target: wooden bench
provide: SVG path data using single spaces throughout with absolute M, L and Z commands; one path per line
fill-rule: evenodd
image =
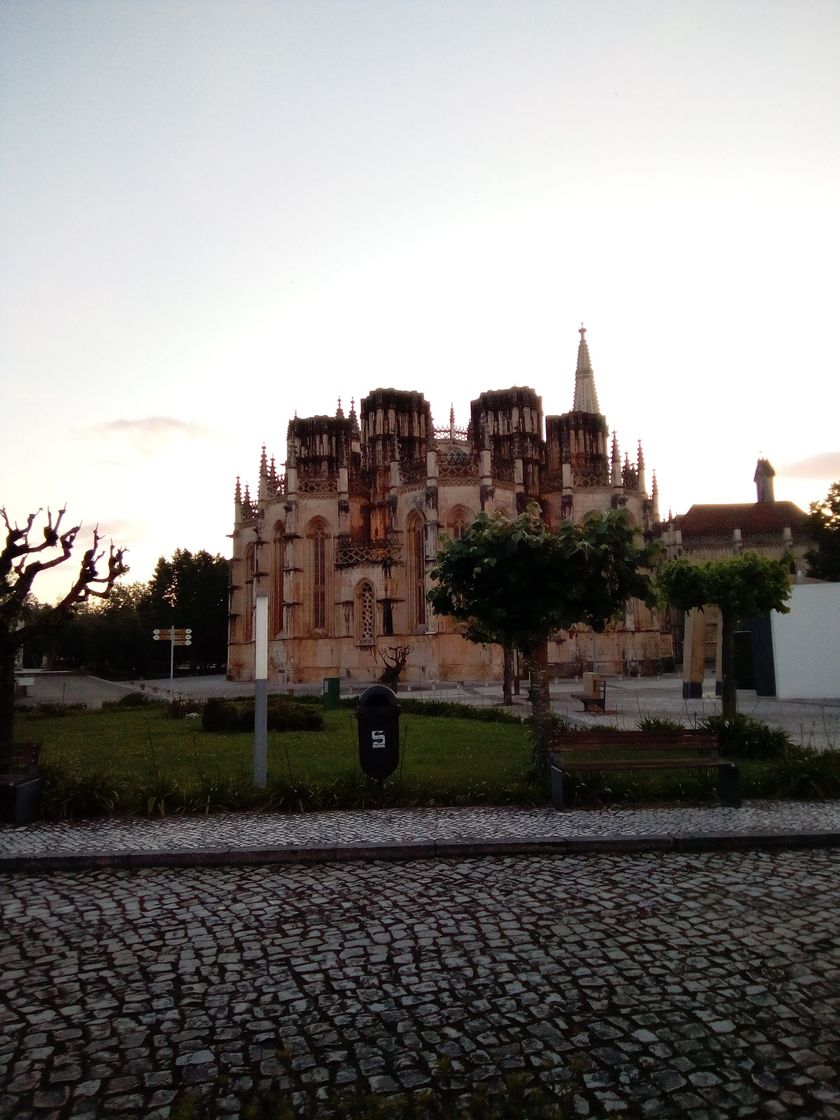
M 605 709 L 606 683 L 605 678 L 596 678 L 586 682 L 588 686 L 583 692 L 570 694 L 572 698 L 582 701 L 585 712 L 596 713 L 603 713 Z
M 740 807 L 741 801 L 738 767 L 735 763 L 721 759 L 717 736 L 710 732 L 690 729 L 659 731 L 621 730 L 610 728 L 554 732 L 551 738 L 551 780 L 552 804 L 556 810 L 567 809 L 566 778 L 575 774 L 596 771 L 704 769 L 717 769 L 721 803 L 730 807 Z
M 17 743 L 0 746 L 0 822 L 20 826 L 36 820 L 39 815 L 42 783 L 39 770 L 40 743 Z

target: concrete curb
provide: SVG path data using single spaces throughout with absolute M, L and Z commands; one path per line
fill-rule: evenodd
M 827 848 L 840 847 L 840 831 L 821 832 L 725 833 L 694 833 L 628 836 L 527 839 L 508 837 L 478 840 L 450 840 L 362 843 L 333 846 L 296 845 L 129 851 L 109 853 L 65 853 L 0 856 L 0 874 L 74 872 L 92 870 L 304 865 L 344 862 L 403 861 L 438 859 L 469 859 L 508 856 L 709 852 Z

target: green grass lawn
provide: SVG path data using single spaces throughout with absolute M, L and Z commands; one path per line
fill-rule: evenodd
M 548 789 L 533 773 L 530 727 L 516 722 L 483 722 L 454 715 L 429 715 L 406 709 L 400 714 L 400 766 L 384 784 L 367 780 L 358 764 L 356 718 L 351 708 L 323 712 L 324 730 L 268 732 L 268 785 L 264 791 L 252 787 L 253 733 L 206 732 L 198 719 L 173 719 L 164 705 L 56 715 L 21 713 L 17 716 L 16 739 L 42 742 L 42 772 L 46 780 L 43 815 L 50 818 L 136 813 L 154 815 L 248 809 L 293 811 L 443 804 L 548 804 Z M 574 784 L 580 806 L 631 805 L 650 803 L 716 803 L 715 771 L 662 773 L 589 773 Z M 840 751 L 820 752 L 791 747 L 776 759 L 738 759 L 743 797 L 840 797 Z
M 42 742 L 41 764 L 48 781 L 46 816 L 85 815 L 101 801 L 100 811 L 186 811 L 204 808 L 244 807 L 266 801 L 251 789 L 253 734 L 205 732 L 197 719 L 171 719 L 165 707 L 151 706 L 142 709 L 71 713 L 61 716 L 19 714 L 16 725 L 16 739 Z M 405 713 L 400 718 L 400 767 L 384 786 L 366 781 L 359 768 L 356 719 L 351 709 L 325 710 L 323 731 L 268 732 L 268 796 L 301 808 L 341 803 L 342 798 L 393 801 L 531 801 L 541 796 L 539 788 L 526 779 L 531 767 L 531 740 L 527 726 Z

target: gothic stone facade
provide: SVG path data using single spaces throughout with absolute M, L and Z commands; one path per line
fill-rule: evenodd
M 434 428 L 430 407 L 421 392 L 375 389 L 345 416 L 340 405 L 335 415 L 293 419 L 288 425 L 285 473 L 280 475 L 263 448 L 256 496 L 236 485 L 228 674 L 232 679 L 251 680 L 254 672 L 254 602 L 258 593 L 269 596 L 269 679 L 277 683 L 318 682 L 329 676 L 364 684 L 378 678 L 390 648 L 412 647 L 401 680 L 419 685 L 437 681 L 502 679 L 501 650 L 465 641 L 452 620 L 434 615 L 426 600 L 430 571 L 443 534 L 457 538 L 479 512 L 499 511 L 512 518 L 536 500 L 549 526 L 594 510 L 625 507 L 640 530 L 652 534 L 658 521 L 655 477 L 648 495 L 641 444 L 634 461 L 621 459 L 615 434 L 610 442 L 606 419 L 599 410 L 585 332 L 581 329 L 572 412 L 543 418 L 541 399 L 530 387 L 485 392 L 472 402 L 468 428 L 457 429 L 452 412 L 448 428 Z M 600 671 L 655 670 L 671 657 L 670 636 L 658 617 L 638 603 L 630 603 L 624 621 L 604 636 L 584 631 L 559 635 L 548 651 L 558 675 L 574 676 L 595 663 Z

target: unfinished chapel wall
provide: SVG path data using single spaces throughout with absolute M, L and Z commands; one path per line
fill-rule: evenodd
M 236 485 L 230 608 L 229 677 L 241 680 L 253 679 L 253 603 L 258 593 L 269 596 L 270 678 L 281 683 L 318 682 L 330 675 L 363 684 L 377 680 L 383 669 L 382 655 L 397 647 L 412 647 L 401 680 L 416 684 L 453 680 L 502 680 L 502 650 L 467 642 L 451 620 L 436 616 L 426 600 L 434 558 L 445 535 L 457 539 L 481 511 L 514 517 L 532 501 L 538 501 L 549 524 L 581 519 L 588 511 L 627 508 L 640 531 L 651 533 L 658 521 L 655 478 L 650 495 L 645 488 L 642 454 L 621 464 L 615 435 L 610 448 L 606 419 L 599 413 L 585 335 L 581 330 L 573 411 L 558 417 L 543 417 L 541 398 L 529 387 L 487 391 L 471 402 L 468 426 L 457 428 L 453 409 L 446 427 L 436 427 L 423 393 L 383 388 L 374 390 L 345 416 L 340 403 L 335 415 L 292 419 L 287 428 L 284 471 L 262 450 L 256 491 Z M 602 671 L 659 671 L 671 655 L 667 622 L 636 604 L 610 633 L 594 636 L 582 626 L 551 643 L 550 656 L 556 675 L 574 676 L 594 665 Z

